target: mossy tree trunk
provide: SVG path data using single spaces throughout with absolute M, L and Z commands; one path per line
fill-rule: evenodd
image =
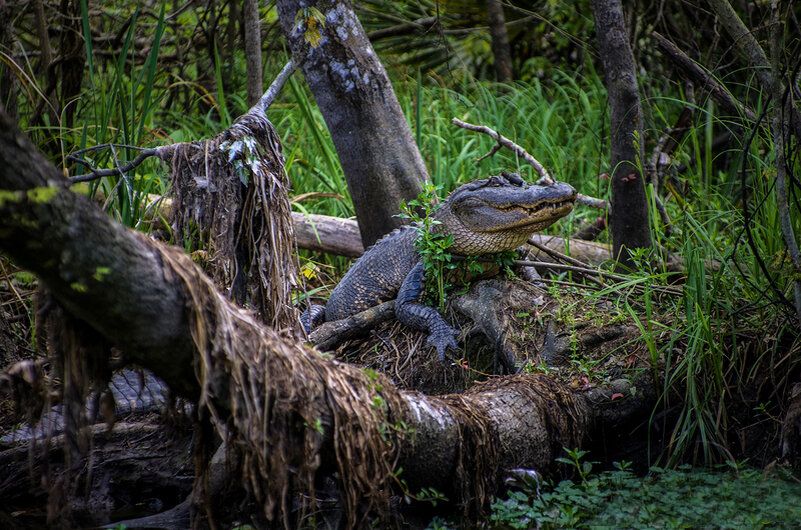
M 397 217 L 401 200 L 415 199 L 421 190 L 421 183 L 428 178 L 427 171 L 386 73 L 353 10 L 351 3 L 345 0 L 323 0 L 311 3 L 312 8 L 296 0 L 279 0 L 277 4 L 282 27 L 293 56 L 303 61 L 302 70 L 330 131 L 355 209 L 364 246 L 368 247 L 385 234 L 401 226 L 402 220 Z

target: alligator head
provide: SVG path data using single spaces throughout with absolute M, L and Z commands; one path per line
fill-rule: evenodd
M 573 208 L 577 192 L 568 184 L 559 182 L 549 186 L 529 185 L 515 175 L 495 176 L 462 185 L 451 193 L 434 216 L 441 223 L 433 228 L 435 232 L 453 235 L 453 244 L 450 248 L 451 252 L 464 255 L 475 255 L 501 252 L 514 249 L 523 244 L 533 233 L 543 229 L 569 213 Z

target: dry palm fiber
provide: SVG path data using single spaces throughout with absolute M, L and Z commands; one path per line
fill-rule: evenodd
M 264 113 L 255 107 L 227 130 L 211 139 L 177 145 L 162 156 L 171 168 L 174 199 L 172 227 L 175 240 L 188 249 L 204 251 L 206 269 L 217 285 L 233 300 L 256 311 L 262 320 L 276 329 L 289 329 L 298 333 L 297 312 L 291 304 L 291 291 L 297 283 L 297 264 L 294 255 L 295 246 L 288 195 L 288 184 L 279 137 Z

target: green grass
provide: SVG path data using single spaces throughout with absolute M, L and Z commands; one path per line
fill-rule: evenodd
M 443 87 L 429 83 L 418 89 L 416 78 L 394 83 L 402 107 L 420 141 L 420 149 L 433 182 L 449 191 L 461 183 L 497 173 L 502 169 L 517 171 L 526 179 L 533 181 L 537 178 L 534 170 L 520 161 L 509 150 L 502 150 L 492 157 L 478 161 L 491 150 L 495 143 L 490 137 L 458 128 L 450 121 L 455 117 L 474 124 L 486 125 L 518 143 L 554 173 L 557 179 L 576 185 L 594 181 L 601 169 L 604 146 L 599 142 L 606 110 L 590 102 L 604 101 L 603 88 L 598 77 L 575 79 L 562 72 L 547 86 L 536 79 L 530 83 L 517 83 L 511 88 L 485 82 L 466 83 L 461 87 Z M 604 194 L 606 190 L 595 188 L 587 192 Z

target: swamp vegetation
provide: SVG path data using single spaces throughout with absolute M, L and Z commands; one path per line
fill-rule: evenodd
M 225 527 L 407 525 L 414 527 L 760 526 L 801 521 L 801 259 L 799 72 L 801 17 L 798 2 L 646 2 L 623 8 L 640 103 L 626 164 L 615 164 L 607 62 L 592 13 L 613 2 L 324 2 L 298 10 L 293 2 L 60 2 L 0 2 L 0 95 L 3 110 L 0 182 L 0 402 L 0 526 L 112 524 L 161 513 L 148 523 L 166 527 L 219 523 Z M 423 223 L 438 199 L 465 182 L 509 171 L 533 183 L 544 174 L 523 155 L 533 156 L 553 179 L 572 184 L 588 201 L 531 241 L 529 256 L 499 256 L 500 276 L 459 286 L 444 271 L 457 266 L 442 239 L 423 240 L 419 248 L 432 257 L 432 301 L 461 332 L 461 350 L 440 362 L 422 334 L 395 322 L 390 304 L 350 324 L 355 333 L 330 326 L 305 337 L 296 319 L 309 301 L 323 302 L 364 246 L 405 216 Z M 301 49 L 330 45 L 329 33 L 347 27 L 351 8 L 385 69 L 410 133 L 362 131 L 361 142 L 410 138 L 420 154 L 391 154 L 417 169 L 397 191 L 410 206 L 364 228 L 364 219 L 395 199 L 395 187 L 354 181 L 353 168 L 379 166 L 385 151 L 343 160 L 344 122 L 331 119 L 314 73 L 338 71 L 319 57 L 300 66 L 263 112 L 257 103 L 265 87 Z M 101 382 L 128 363 L 146 367 L 167 381 L 173 393 L 163 414 L 113 415 Z M 608 210 L 586 205 L 615 203 L 612 187 L 641 174 L 650 247 L 627 248 L 626 267 L 616 263 Z M 22 443 L 6 438 L 11 431 L 61 403 L 66 433 Z M 512 150 L 496 137 L 454 123 L 484 125 L 526 152 Z M 91 395 L 98 423 L 91 425 L 84 404 Z M 364 113 L 367 103 L 352 96 L 347 104 Z M 532 280 L 524 271 L 534 263 L 542 278 Z M 634 207 L 619 200 L 616 215 Z

